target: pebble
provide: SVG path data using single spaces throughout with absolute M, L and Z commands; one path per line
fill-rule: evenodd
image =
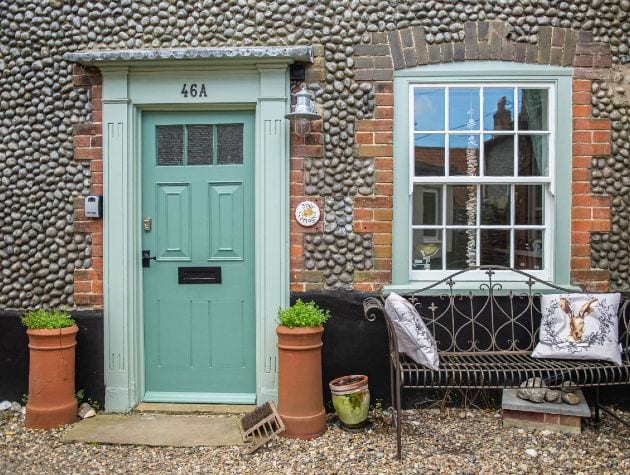
M 527 473 L 630 473 L 630 460 L 627 456 L 627 439 L 620 424 L 612 418 L 604 417 L 596 430 L 587 426 L 581 435 L 548 437 L 538 436 L 539 432 L 498 428 L 492 411 L 472 409 L 458 412 L 471 412 L 475 417 L 462 420 L 454 416 L 442 418 L 438 409 L 404 410 L 403 419 L 403 461 L 395 459 L 396 433 L 386 412 L 371 412 L 370 417 L 373 424 L 373 431 L 349 434 L 331 424 L 322 437 L 308 441 L 277 438 L 251 455 L 245 455 L 241 447 L 203 447 L 185 448 L 105 445 L 93 443 L 60 443 L 66 428 L 51 430 L 30 430 L 24 428 L 24 416 L 9 412 L 0 413 L 1 473 L 78 473 L 107 473 L 112 475 L 131 473 L 172 474 L 176 473 L 243 474 L 348 474 L 361 473 L 386 474 L 514 473 L 518 470 Z M 629 418 L 630 412 L 618 411 L 620 417 Z M 532 441 L 532 434 L 536 434 L 536 441 Z
M 5 411 L 10 409 L 12 405 L 11 401 L 5 400 L 1 402 L 0 403 L 0 411 Z

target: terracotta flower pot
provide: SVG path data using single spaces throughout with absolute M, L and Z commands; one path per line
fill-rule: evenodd
M 286 431 L 282 435 L 291 438 L 310 439 L 318 437 L 326 431 L 326 416 L 323 404 L 321 354 L 323 327 L 290 328 L 283 326 L 277 326 L 278 344 L 278 411 L 286 427 Z
M 368 385 L 368 377 L 364 375 L 352 375 L 348 376 L 343 376 L 332 380 L 329 384 L 332 396 L 333 405 L 341 423 L 344 427 L 352 429 L 362 427 L 366 425 L 368 421 L 368 417 L 370 400 L 370 395 Z
M 75 354 L 77 326 L 73 326 L 59 329 L 28 329 L 30 355 L 29 370 L 29 391 L 26 409 L 26 418 L 25 425 L 29 428 L 48 429 L 75 422 L 77 418 L 77 401 L 75 397 Z

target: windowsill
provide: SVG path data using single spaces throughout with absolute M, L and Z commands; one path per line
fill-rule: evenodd
M 480 280 L 478 281 L 465 281 L 455 282 L 453 289 L 453 294 L 467 295 L 471 293 L 474 295 L 487 295 L 487 289 L 481 289 L 479 285 L 488 284 L 487 280 Z M 501 287 L 494 287 L 494 294 L 499 295 L 507 295 L 510 291 L 515 293 L 528 292 L 528 287 L 525 282 L 493 280 L 493 284 Z M 413 281 L 406 284 L 394 284 L 384 286 L 383 291 L 385 293 L 395 292 L 398 293 L 412 293 L 431 285 L 431 281 Z M 443 295 L 449 293 L 450 287 L 443 283 L 439 285 L 420 293 L 420 295 Z M 534 293 L 545 294 L 558 294 L 563 292 L 557 289 L 551 288 L 537 282 L 532 285 L 532 289 Z M 580 292 L 582 288 L 569 284 L 554 284 L 574 292 Z

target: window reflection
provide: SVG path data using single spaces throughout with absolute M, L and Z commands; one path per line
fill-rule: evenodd
M 513 104 L 514 88 L 484 88 L 484 130 L 514 130 L 513 109 Z
M 415 176 L 443 176 L 445 169 L 445 136 L 442 134 L 416 134 L 414 151 L 415 155 Z
M 445 90 L 442 88 L 414 88 L 414 130 L 423 131 L 440 131 L 445 129 L 445 113 L 444 106 Z

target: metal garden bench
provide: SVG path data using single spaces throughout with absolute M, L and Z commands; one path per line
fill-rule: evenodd
M 364 302 L 364 315 L 371 322 L 380 316 L 384 317 L 388 333 L 393 421 L 397 436 L 397 456 L 401 459 L 401 390 L 406 389 L 445 389 L 449 388 L 470 389 L 493 389 L 516 388 L 529 378 L 540 377 L 551 387 L 559 387 L 563 381 L 574 381 L 580 388 L 595 387 L 595 418 L 599 419 L 599 387 L 630 384 L 630 300 L 622 298 L 619 311 L 619 340 L 624 350 L 622 367 L 606 361 L 585 360 L 536 359 L 529 356 L 537 343 L 541 316 L 540 297 L 542 293 L 578 293 L 573 289 L 566 289 L 544 281 L 519 270 L 496 266 L 483 266 L 456 272 L 444 279 L 404 295 L 412 303 L 435 338 L 440 356 L 440 369 L 435 371 L 417 363 L 398 351 L 398 343 L 391 319 L 384 307 L 385 295 L 367 298 Z M 510 271 L 521 276 L 520 285 L 524 290 L 508 290 L 508 283 L 498 279 L 497 271 Z M 483 281 L 475 280 L 475 290 L 457 291 L 464 287 L 463 280 L 470 280 L 471 272 L 484 275 Z

